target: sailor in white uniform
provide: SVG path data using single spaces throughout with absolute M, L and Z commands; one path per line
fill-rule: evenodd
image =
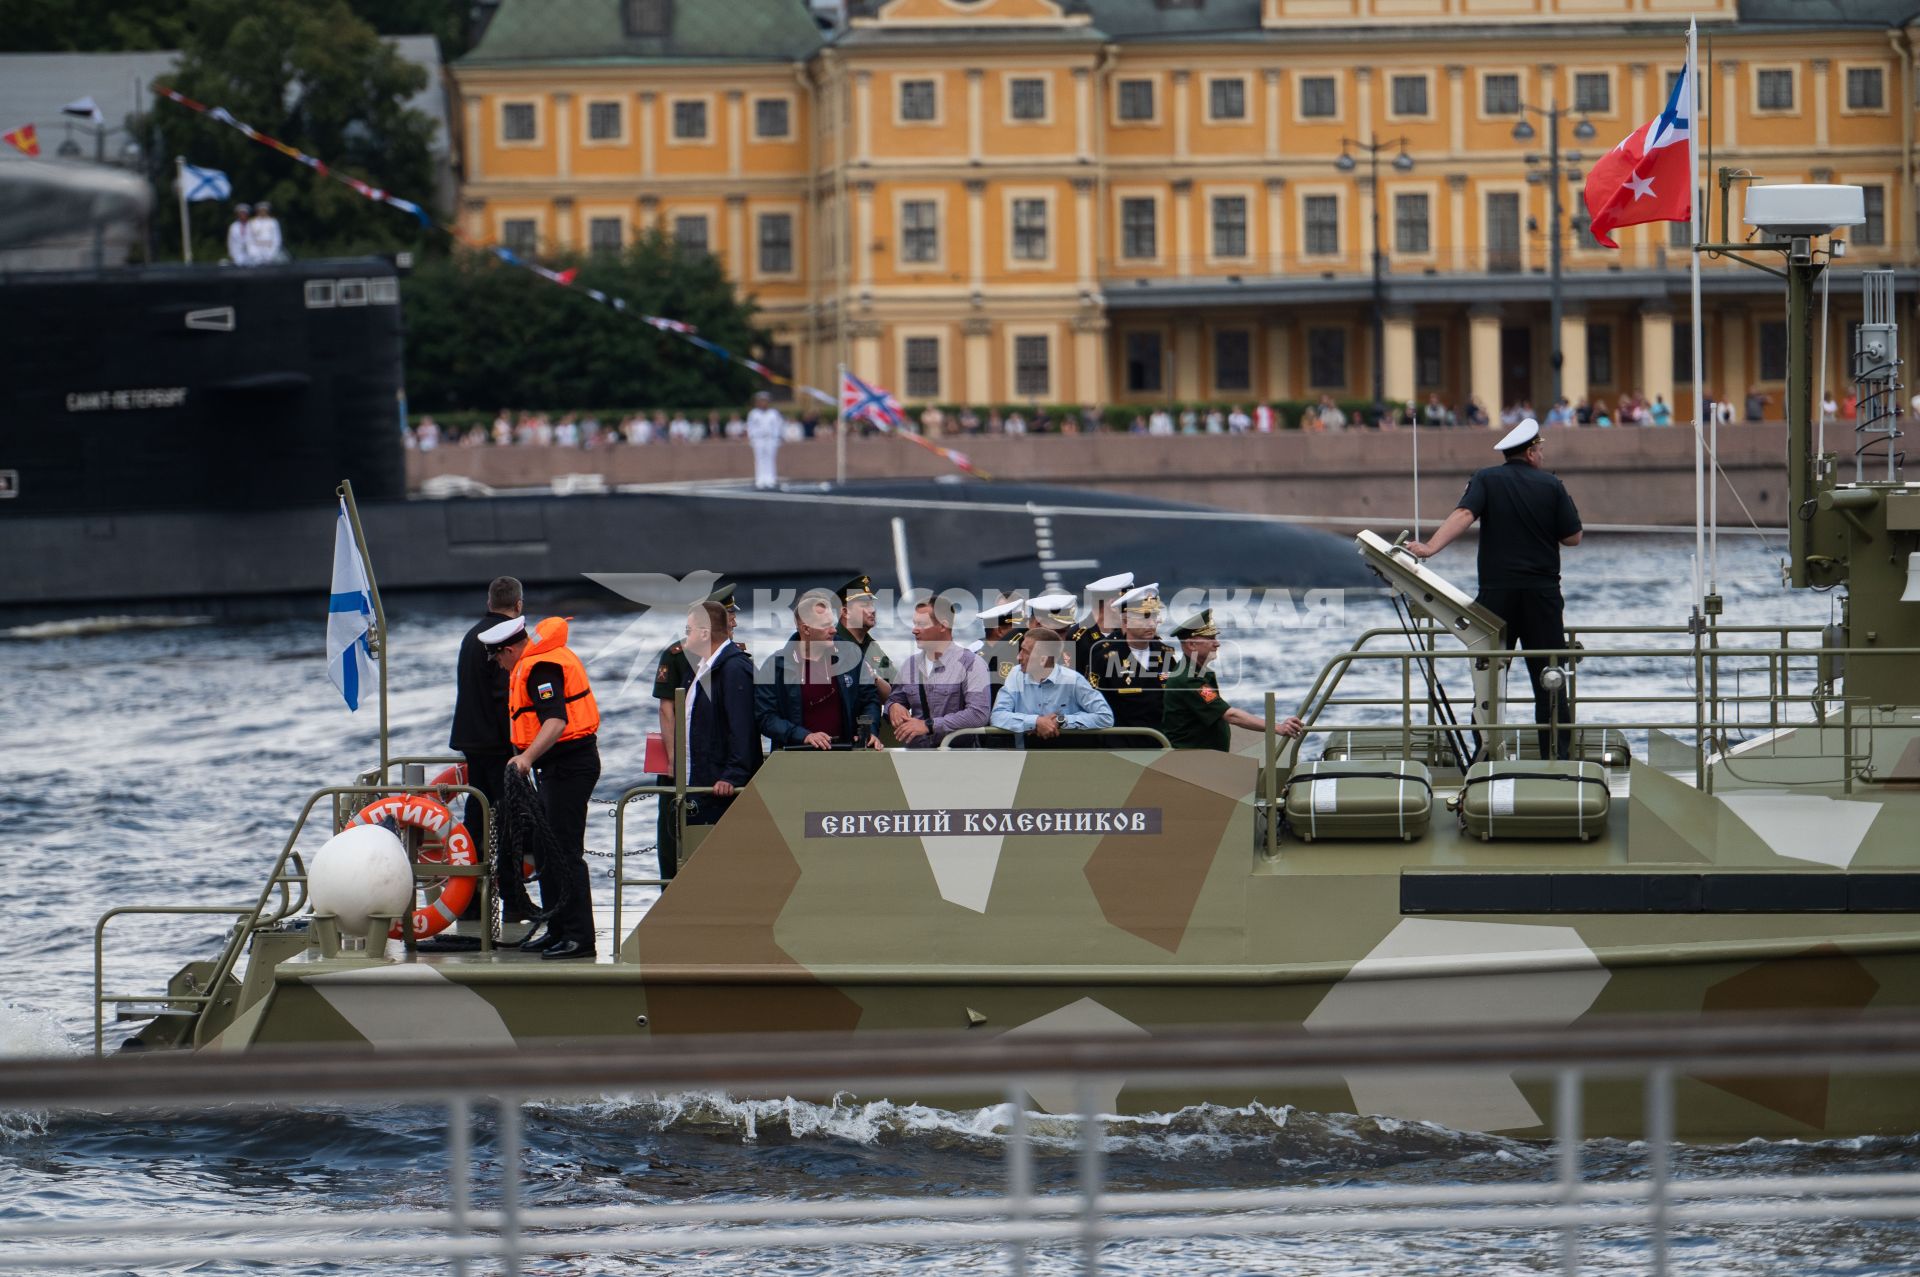
M 235 206 L 234 219 L 227 232 L 227 248 L 229 261 L 236 266 L 252 265 L 252 247 L 249 235 L 251 206 L 242 202 Z
M 251 248 L 251 265 L 269 264 L 285 260 L 281 228 L 271 209 L 271 203 L 263 200 L 256 206 L 254 215 L 246 230 Z
M 754 395 L 754 406 L 747 416 L 746 432 L 754 457 L 754 485 L 757 490 L 770 490 L 778 487 L 777 456 L 787 426 L 782 412 L 772 406 L 769 392 L 761 391 Z

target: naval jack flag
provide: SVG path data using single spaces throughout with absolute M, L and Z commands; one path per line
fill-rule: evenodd
M 1676 80 L 1664 110 L 1652 121 L 1636 130 L 1592 166 L 1584 191 L 1593 237 L 1607 248 L 1619 248 L 1610 233 L 1614 228 L 1657 221 L 1692 221 L 1694 170 L 1691 147 L 1693 88 L 1692 60 Z
M 370 581 L 354 537 L 344 499 L 338 510 L 327 629 L 326 647 L 329 676 L 343 696 L 350 711 L 357 711 L 363 687 L 372 672 L 372 657 L 368 639 L 373 620 Z

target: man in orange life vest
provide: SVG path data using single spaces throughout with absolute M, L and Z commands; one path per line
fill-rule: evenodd
M 510 740 L 515 751 L 508 765 L 536 777 L 548 825 L 554 836 L 557 855 L 544 857 L 539 867 L 543 908 L 552 911 L 545 929 L 530 935 L 519 947 L 549 960 L 592 958 L 596 953 L 590 882 L 583 855 L 589 800 L 602 770 L 597 747 L 598 709 L 582 662 L 566 646 L 568 627 L 565 618 L 548 618 L 530 631 L 523 617 L 512 617 L 478 635 L 494 659 L 510 671 L 507 690 Z

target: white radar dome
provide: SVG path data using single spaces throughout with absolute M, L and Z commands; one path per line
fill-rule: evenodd
M 308 885 L 313 912 L 335 914 L 342 936 L 364 936 L 374 915 L 404 915 L 412 902 L 413 880 L 407 852 L 399 837 L 381 825 L 349 827 L 323 845 L 308 866 Z

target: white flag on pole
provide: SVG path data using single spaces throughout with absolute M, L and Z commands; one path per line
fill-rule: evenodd
M 224 171 L 183 163 L 177 176 L 177 188 L 187 201 L 224 201 L 231 198 L 231 181 Z
M 369 578 L 354 538 L 343 499 L 337 517 L 326 645 L 329 676 L 343 696 L 351 712 L 357 710 L 362 687 L 372 672 L 372 658 L 368 642 L 373 616 Z
M 104 124 L 104 114 L 93 97 L 89 95 L 67 104 L 61 108 L 62 114 L 89 120 L 95 127 Z

